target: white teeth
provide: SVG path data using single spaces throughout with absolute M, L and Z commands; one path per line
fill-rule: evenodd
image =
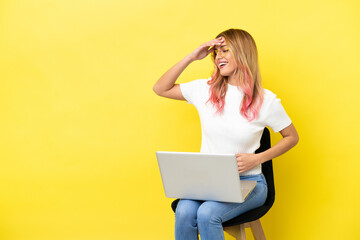
M 227 63 L 220 63 L 219 66 L 222 66 L 226 64 Z

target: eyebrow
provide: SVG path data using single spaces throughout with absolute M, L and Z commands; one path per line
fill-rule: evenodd
M 223 45 L 219 47 L 221 48 L 220 49 L 224 47 L 227 47 L 227 45 Z M 218 49 L 220 48 L 216 48 L 214 49 Z

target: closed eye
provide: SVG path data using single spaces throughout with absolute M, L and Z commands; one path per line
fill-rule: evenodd
M 227 50 L 221 50 L 222 53 L 225 53 L 229 51 L 229 49 L 225 49 Z M 219 52 L 219 50 L 215 50 L 215 54 L 218 54 Z

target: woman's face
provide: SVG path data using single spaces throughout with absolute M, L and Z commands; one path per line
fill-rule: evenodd
M 215 51 L 215 63 L 219 70 L 221 75 L 224 76 L 229 76 L 233 75 L 236 71 L 237 66 L 234 58 L 230 51 L 226 41 L 220 46 L 216 46 Z

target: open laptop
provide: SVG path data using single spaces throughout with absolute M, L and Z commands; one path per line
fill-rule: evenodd
M 235 202 L 239 203 L 243 202 L 256 185 L 256 181 L 250 181 L 240 180 L 235 154 L 214 154 L 202 153 L 180 152 L 173 152 L 157 151 L 156 154 L 166 197 L 173 198 L 201 200 L 209 200 L 227 202 Z

